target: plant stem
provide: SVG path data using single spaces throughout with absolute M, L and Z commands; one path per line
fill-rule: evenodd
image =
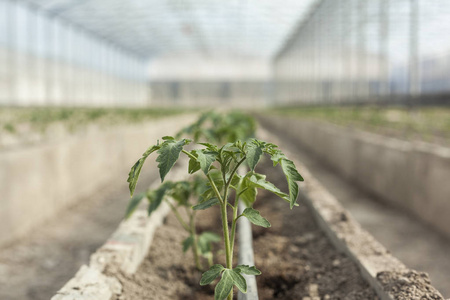
M 221 204 L 224 204 L 224 199 L 223 201 L 221 194 L 220 196 L 220 192 L 219 192 L 217 187 L 214 182 L 211 178 L 209 174 L 208 173 L 207 177 L 212 187 L 215 194 L 219 200 Z
M 182 218 L 177 209 L 170 201 L 166 201 L 169 205 L 171 209 L 174 213 L 177 219 L 186 231 L 190 232 L 190 228 Z
M 196 266 L 197 269 L 201 271 L 203 270 L 203 266 L 200 260 L 199 255 L 198 246 L 198 242 L 195 225 L 195 220 L 194 216 L 195 212 L 190 215 L 190 231 L 191 235 L 193 238 L 193 244 L 192 249 L 195 262 Z
M 238 211 L 238 201 L 240 200 L 236 196 L 235 205 L 233 208 L 233 215 L 231 231 L 231 251 L 233 254 L 234 250 L 235 236 L 237 220 L 238 219 L 237 215 Z
M 231 269 L 232 269 L 232 255 L 230 241 L 228 224 L 227 215 L 227 209 L 226 204 L 220 204 L 221 208 L 222 225 L 223 229 L 224 240 L 226 255 L 226 268 Z M 231 291 L 227 298 L 228 300 L 232 300 L 233 298 L 233 291 Z

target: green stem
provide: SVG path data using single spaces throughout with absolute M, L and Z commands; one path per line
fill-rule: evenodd
M 226 255 L 226 268 L 231 269 L 232 269 L 232 255 L 230 241 L 228 224 L 227 215 L 227 209 L 226 204 L 221 204 L 221 210 L 222 224 L 223 230 L 224 240 Z M 231 292 L 226 299 L 231 300 L 233 299 L 233 292 Z
M 230 177 L 226 183 L 227 188 L 230 185 L 234 175 L 237 171 L 240 165 L 245 161 L 246 157 L 245 155 L 236 165 L 231 173 Z M 225 183 L 225 180 L 224 181 Z
M 222 205 L 224 202 L 224 200 L 223 200 L 217 187 L 212 179 L 208 173 L 207 177 L 215 194 L 219 200 Z
M 183 149 L 182 152 L 191 158 L 196 160 L 198 158 L 194 156 L 194 155 L 187 151 Z
M 166 201 L 175 215 L 177 219 L 186 231 L 190 232 L 190 228 L 182 218 L 177 209 L 170 201 Z
M 195 262 L 196 266 L 197 269 L 201 271 L 203 270 L 203 266 L 201 262 L 199 257 L 198 244 L 198 240 L 196 232 L 195 223 L 195 217 L 194 219 L 195 212 L 190 215 L 190 231 L 191 235 L 193 238 L 193 244 L 192 249 Z
M 238 198 L 236 202 L 235 200 L 235 205 L 233 208 L 233 218 L 231 230 L 231 251 L 233 254 L 234 250 L 235 238 L 236 227 L 238 216 L 237 218 L 238 208 Z

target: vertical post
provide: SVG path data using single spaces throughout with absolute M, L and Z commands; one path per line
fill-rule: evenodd
M 9 9 L 8 10 L 6 15 L 7 21 L 6 20 L 7 27 L 6 32 L 7 38 L 7 46 L 8 44 L 7 53 L 8 58 L 7 61 L 7 69 L 8 71 L 6 76 L 9 78 L 9 87 L 7 95 L 6 104 L 13 105 L 17 102 L 17 93 L 16 89 L 17 81 L 16 83 L 17 71 L 17 63 L 16 50 L 17 52 L 16 41 L 17 28 L 16 26 L 17 22 L 16 5 L 16 0 L 10 0 L 6 2 Z
M 389 10 L 390 0 L 380 0 L 379 13 L 379 65 L 378 75 L 379 79 L 378 100 L 379 103 L 384 97 L 386 100 L 389 95 L 389 52 L 388 48 L 389 24 Z
M 409 43 L 409 58 L 410 62 L 409 79 L 409 105 L 413 105 L 413 103 L 416 99 L 420 93 L 420 77 L 419 46 L 418 42 L 419 38 L 419 0 L 410 0 L 410 10 Z
M 367 61 L 366 57 L 367 53 L 366 44 L 366 33 L 367 11 L 367 4 L 366 0 L 358 0 L 358 49 L 357 53 L 359 69 L 358 70 L 358 75 L 359 79 L 358 90 L 357 97 L 358 95 L 358 101 L 368 100 L 367 98 L 369 95 L 368 90 L 368 86 L 367 65 Z

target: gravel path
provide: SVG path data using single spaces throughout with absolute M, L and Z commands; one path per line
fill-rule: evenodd
M 128 187 L 124 177 L 120 184 L 106 187 L 98 192 L 96 196 L 89 199 L 85 199 L 42 226 L 40 226 L 31 234 L 9 246 L 0 250 L 0 300 L 48 300 L 73 276 L 82 264 L 87 264 L 90 256 L 98 247 L 102 245 L 117 227 L 124 214 L 125 208 L 129 200 Z M 157 173 L 142 173 L 137 189 L 142 190 L 157 178 Z
M 369 232 L 398 258 L 410 268 L 429 273 L 433 285 L 443 294 L 444 298 L 450 297 L 450 240 L 439 234 L 419 221 L 414 217 L 401 210 L 384 203 L 377 198 L 367 193 L 340 176 L 318 158 L 293 141 L 285 139 L 280 147 L 289 149 L 290 153 L 295 153 L 297 157 L 311 172 L 342 204 L 356 219 Z M 273 132 L 279 135 L 281 140 L 282 135 L 278 132 Z

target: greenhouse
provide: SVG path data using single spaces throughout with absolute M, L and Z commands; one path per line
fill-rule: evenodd
M 450 176 L 450 2 L 445 0 L 226 0 L 0 0 L 0 300 L 53 300 L 240 299 L 363 300 L 450 299 L 450 185 L 445 183 Z

